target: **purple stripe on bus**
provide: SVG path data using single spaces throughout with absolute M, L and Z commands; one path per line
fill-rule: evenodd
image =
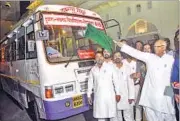
M 73 102 L 72 98 L 68 98 L 63 100 L 57 101 L 44 101 L 43 100 L 45 109 L 46 115 L 46 119 L 53 120 L 60 119 L 68 117 L 72 115 L 75 115 L 82 112 L 89 110 L 89 108 L 87 100 L 87 95 L 83 95 L 83 106 L 78 108 L 73 108 Z M 66 102 L 70 102 L 70 106 L 68 107 L 66 107 Z

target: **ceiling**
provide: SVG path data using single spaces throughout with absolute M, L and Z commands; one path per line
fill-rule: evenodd
M 45 3 L 43 4 L 58 4 L 69 5 L 83 8 L 91 10 L 97 12 L 100 10 L 116 6 L 117 5 L 123 1 L 113 0 L 95 0 L 97 1 L 93 0 L 95 1 L 91 0 L 92 1 L 88 0 L 41 0 Z
M 85 0 L 33 0 L 35 1 L 37 1 L 35 2 L 40 1 L 44 4 L 58 4 L 69 5 L 78 7 L 88 9 L 93 11 L 98 12 L 105 9 L 109 9 L 108 8 L 116 6 L 122 2 L 123 1 L 113 0 L 103 0 L 95 1 L 91 0 L 93 1 Z M 15 21 L 19 19 L 20 13 L 19 15 L 20 11 L 20 5 L 19 1 L 0 1 L 0 9 L 1 13 L 0 20 L 2 20 Z M 7 4 L 11 5 L 9 6 L 11 7 L 7 7 Z

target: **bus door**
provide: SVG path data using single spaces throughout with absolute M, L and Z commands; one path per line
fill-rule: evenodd
M 37 51 L 35 38 L 34 25 L 32 22 L 30 25 L 26 27 L 26 40 L 25 47 L 26 45 L 25 54 L 26 72 L 27 76 L 26 77 L 27 83 L 30 83 L 34 85 L 39 85 L 39 80 L 40 82 L 39 77 L 38 65 L 37 56 Z

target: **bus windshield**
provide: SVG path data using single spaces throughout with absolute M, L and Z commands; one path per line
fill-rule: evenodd
M 94 52 L 100 47 L 91 40 L 86 38 L 84 38 L 85 30 L 86 30 L 86 26 L 83 25 L 83 23 L 78 25 L 67 25 L 63 20 L 63 23 L 60 22 L 60 23 L 53 22 L 53 23 L 50 22 L 46 23 L 45 27 L 46 28 L 44 29 L 49 31 L 49 40 L 45 41 L 44 43 L 46 50 L 46 55 L 50 63 L 51 62 L 66 62 L 71 58 L 72 58 L 71 60 L 73 61 L 81 59 L 90 59 L 94 58 Z M 83 55 L 82 52 L 85 52 Z M 99 22 L 101 22 L 100 19 Z M 53 24 L 57 23 L 56 24 L 56 25 Z

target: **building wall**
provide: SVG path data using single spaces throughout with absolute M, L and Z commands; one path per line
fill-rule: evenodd
M 9 2 L 11 6 L 9 8 L 5 6 L 6 2 L 7 1 L 1 1 L 0 16 L 1 14 L 0 19 L 0 39 L 4 37 L 6 33 L 8 33 L 9 32 L 11 27 L 15 22 L 19 20 L 20 16 L 20 10 L 19 1 L 13 1 Z
M 4 6 L 8 3 L 5 1 L 2 1 L 1 4 L 1 20 L 16 21 L 19 19 L 20 15 L 20 8 L 19 1 L 14 1 L 8 2 L 10 3 L 10 7 L 8 7 Z
M 122 38 L 126 38 L 128 31 L 128 29 L 136 20 L 141 19 L 147 20 L 149 22 L 153 24 L 157 27 L 158 31 L 159 32 L 161 36 L 170 38 L 172 42 L 173 40 L 174 34 L 177 29 L 179 20 L 179 5 L 178 1 L 152 1 L 152 8 L 150 9 L 148 9 L 148 2 L 146 1 L 136 1 L 134 2 L 131 1 L 127 2 L 123 2 L 117 6 L 115 7 L 104 10 L 99 11 L 99 13 L 105 21 L 108 15 L 110 17 L 108 18 L 113 18 L 119 21 L 121 26 L 121 28 Z M 117 32 L 113 31 L 108 31 L 108 34 L 114 38 L 115 39 L 117 39 Z M 137 12 L 136 7 L 137 4 L 140 4 L 142 9 L 141 12 Z M 127 12 L 127 8 L 130 7 L 131 11 L 131 15 L 128 15 Z
M 13 21 L 7 21 L 1 20 L 0 23 L 0 39 L 2 39 L 5 35 L 6 34 L 10 31 L 11 27 L 14 23 Z

